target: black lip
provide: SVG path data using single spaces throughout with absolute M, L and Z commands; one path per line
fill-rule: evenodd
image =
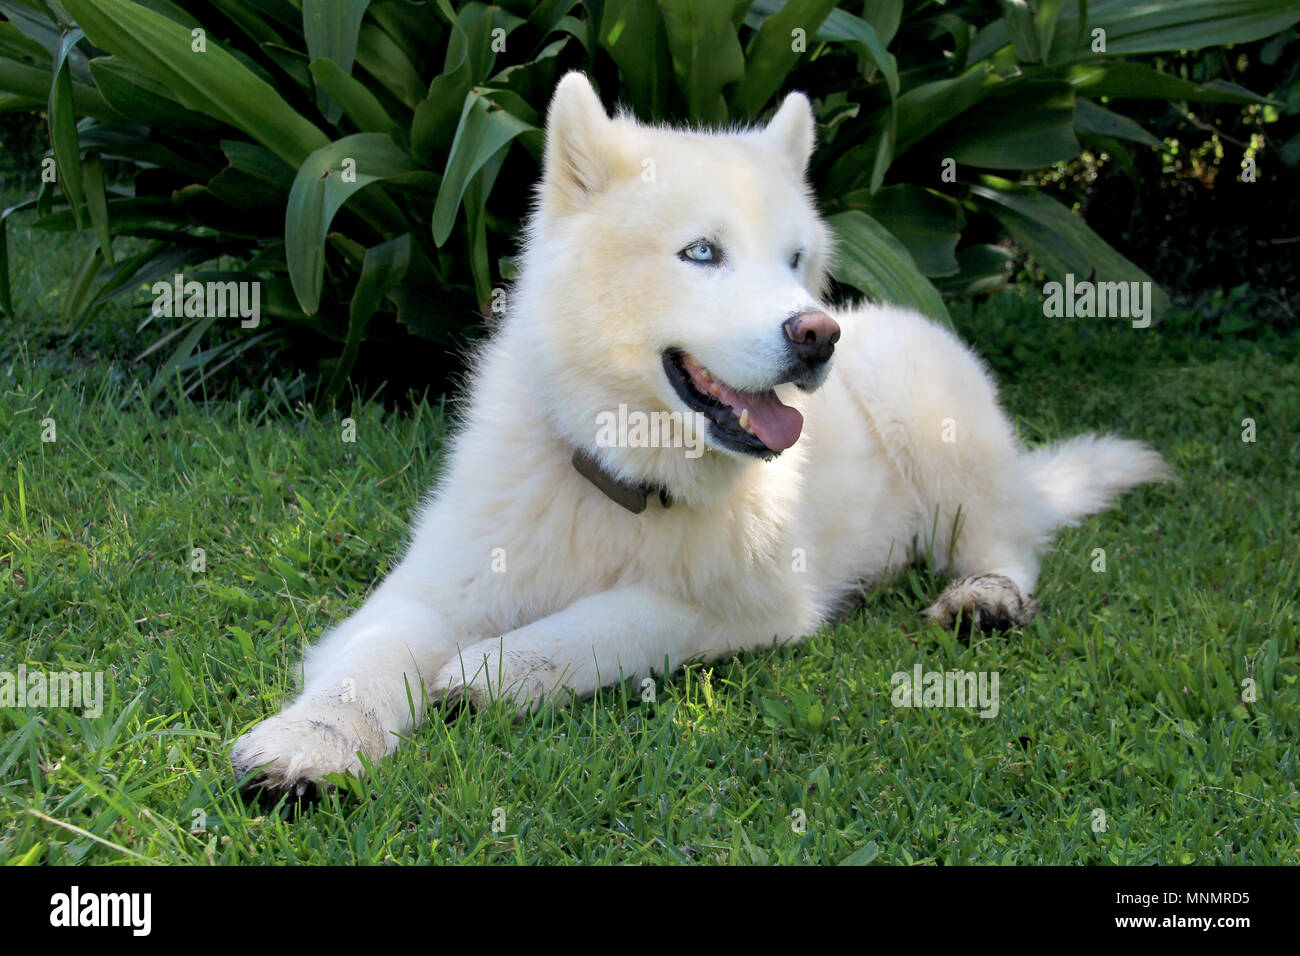
M 738 421 L 728 405 L 695 389 L 682 363 L 684 352 L 678 348 L 668 348 L 662 354 L 663 364 L 668 380 L 684 403 L 693 410 L 706 416 L 710 422 L 710 435 L 717 443 L 735 451 L 768 460 L 777 456 L 781 453 L 770 448 L 755 436 L 740 428 Z
M 800 362 L 791 362 L 785 382 L 793 385 L 802 391 L 807 392 L 815 391 L 825 380 L 830 361 L 831 360 L 811 366 Z
M 814 373 L 791 378 L 791 383 L 801 391 L 806 392 L 812 392 L 817 390 L 824 381 L 825 376 Z

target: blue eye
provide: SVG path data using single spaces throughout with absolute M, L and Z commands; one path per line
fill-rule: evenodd
M 679 253 L 679 257 L 687 261 L 705 264 L 717 264 L 721 258 L 719 251 L 712 243 L 706 240 L 698 240 L 685 248 Z
M 791 269 L 797 269 L 801 264 L 803 255 L 802 251 L 795 252 L 790 260 L 789 264 Z

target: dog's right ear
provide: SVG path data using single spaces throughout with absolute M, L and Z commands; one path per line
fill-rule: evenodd
M 564 209 L 575 208 L 603 190 L 611 180 L 611 150 L 609 142 L 612 123 L 587 77 L 582 72 L 570 72 L 563 77 L 557 86 L 547 114 L 543 188 L 547 194 L 547 200 Z
M 762 135 L 788 156 L 793 166 L 801 176 L 805 174 L 815 143 L 815 120 L 811 105 L 804 94 L 792 91 L 784 100 Z

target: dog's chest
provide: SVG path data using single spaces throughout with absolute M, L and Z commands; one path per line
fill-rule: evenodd
M 568 467 L 534 475 L 531 481 L 485 500 L 486 485 L 479 484 L 472 509 L 456 508 L 457 496 L 449 494 L 434 510 L 454 519 L 440 532 L 430 525 L 420 537 L 447 559 L 454 553 L 478 555 L 477 568 L 447 566 L 448 577 L 437 586 L 448 592 L 441 603 L 455 607 L 461 629 L 494 636 L 560 611 L 584 597 L 621 587 L 643 588 L 713 612 L 725 619 L 770 617 L 789 604 L 791 592 L 807 584 L 791 537 L 792 503 L 781 497 L 756 493 L 715 507 L 690 507 L 678 502 L 667 508 L 654 498 L 642 514 L 630 514 Z M 467 542 L 449 549 L 453 530 Z

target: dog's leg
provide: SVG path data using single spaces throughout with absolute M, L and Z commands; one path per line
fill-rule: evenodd
M 580 697 L 625 678 L 642 680 L 654 672 L 670 671 L 710 647 L 720 631 L 703 613 L 670 597 L 641 588 L 629 587 L 610 590 L 576 602 L 566 609 L 504 635 L 464 647 L 441 669 L 434 682 L 434 693 L 451 702 L 465 696 L 477 706 L 498 697 L 508 699 L 521 711 L 528 711 L 554 690 L 565 689 Z
M 948 630 L 957 625 L 963 633 L 973 630 L 1004 630 L 1025 625 L 1037 613 L 1038 603 L 1030 599 L 1037 581 L 1040 564 L 1038 552 L 1049 524 L 1037 491 L 1026 484 L 1014 445 L 1000 442 L 997 453 L 1008 457 L 983 459 L 977 480 L 964 480 L 956 474 L 943 483 L 949 497 L 937 505 L 940 525 L 932 544 L 936 569 L 954 577 L 939 597 L 925 612 L 926 616 Z
M 1037 610 L 1031 596 L 1039 570 L 1038 554 L 1055 520 L 1040 489 L 1032 481 L 1011 423 L 999 404 L 994 381 L 971 351 L 947 330 L 913 313 L 883 307 L 870 313 L 870 322 L 857 324 L 868 336 L 853 386 L 886 451 L 915 496 L 916 511 L 922 524 L 916 531 L 936 570 L 955 579 L 926 613 L 945 627 L 1006 628 L 1025 624 Z
M 938 524 L 931 543 L 936 569 L 954 577 L 937 600 L 925 614 L 948 630 L 958 624 L 963 633 L 972 630 L 1002 630 L 1025 625 L 1037 612 L 1039 604 L 1031 599 L 1040 568 L 1039 550 L 1051 525 L 1039 492 L 1027 483 L 1016 445 L 1010 440 L 1010 428 L 1000 435 L 991 418 L 1001 411 L 990 407 L 984 435 L 977 432 L 970 440 L 986 439 L 993 448 L 960 450 L 966 454 L 935 450 L 935 460 L 943 461 L 945 453 L 958 459 L 952 475 L 945 475 L 937 484 L 943 490 L 937 504 Z
M 1031 599 L 1039 571 L 1038 547 L 1045 521 L 1038 514 L 1037 495 L 1025 486 L 1018 501 L 1010 491 L 1020 479 L 1014 469 L 997 469 L 993 474 L 1004 482 L 1008 493 L 979 496 L 969 492 L 960 509 L 950 509 L 956 539 L 951 532 L 939 535 L 936 564 L 954 578 L 924 614 L 948 630 L 957 625 L 962 634 L 975 630 L 1005 630 L 1027 624 L 1038 611 L 1038 602 Z
M 361 770 L 358 751 L 375 760 L 397 748 L 399 736 L 412 730 L 425 713 L 428 684 L 455 648 L 438 615 L 429 605 L 401 594 L 393 587 L 381 587 L 357 613 L 325 636 L 305 657 L 302 694 L 278 715 L 262 721 L 235 742 L 231 759 L 238 777 L 264 789 L 305 791 L 313 782 L 330 773 Z

